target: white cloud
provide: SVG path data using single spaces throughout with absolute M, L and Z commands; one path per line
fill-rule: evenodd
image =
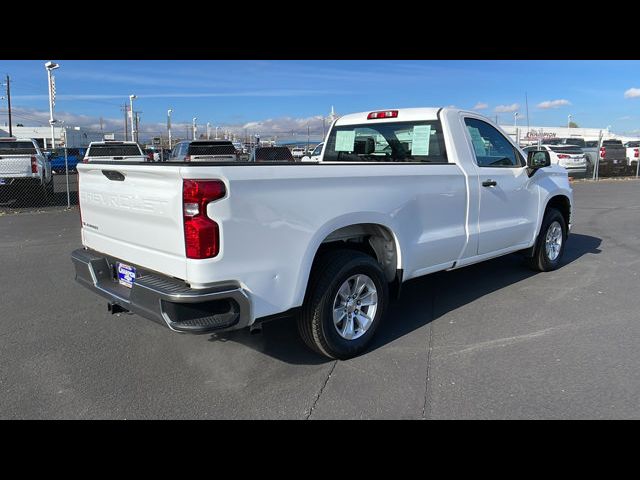
M 473 110 L 483 110 L 488 108 L 490 106 L 486 103 L 482 102 L 478 102 L 473 108 Z
M 538 104 L 537 107 L 541 109 L 545 109 L 558 108 L 562 106 L 572 105 L 571 104 L 568 100 L 564 99 L 558 99 L 556 100 L 552 100 L 544 101 Z
M 497 113 L 509 113 L 518 111 L 520 107 L 520 105 L 516 103 L 509 105 L 499 105 L 495 107 L 494 111 Z
M 307 124 L 309 128 L 309 133 L 313 138 L 321 135 L 323 131 L 323 119 L 322 115 L 300 118 L 284 117 L 238 123 L 221 124 L 212 126 L 212 132 L 215 132 L 215 126 L 220 126 L 222 130 L 227 130 L 243 138 L 246 131 L 249 136 L 258 133 L 263 137 L 276 136 L 280 139 L 293 139 L 302 143 L 306 142 L 307 134 Z M 95 116 L 79 115 L 62 111 L 56 111 L 55 116 L 58 121 L 64 121 L 63 125 L 70 128 L 77 126 L 98 133 L 101 129 L 100 117 Z M 16 107 L 12 109 L 13 115 L 13 124 L 21 123 L 27 126 L 48 126 L 49 111 Z M 166 122 L 156 122 L 146 121 L 143 114 L 140 122 L 141 141 L 151 136 L 167 135 Z M 109 133 L 123 134 L 124 126 L 124 117 L 113 118 L 102 117 L 102 131 Z M 191 131 L 192 123 L 172 121 L 172 132 L 174 138 L 184 138 L 187 134 L 187 130 Z M 206 122 L 197 124 L 199 134 L 206 133 Z M 324 132 L 328 130 L 331 122 L 327 118 L 324 123 Z
M 624 94 L 624 98 L 633 98 L 640 97 L 640 89 L 638 88 L 631 88 L 627 90 L 626 90 Z

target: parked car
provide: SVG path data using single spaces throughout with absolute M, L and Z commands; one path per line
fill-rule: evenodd
M 176 144 L 173 149 L 169 160 L 181 162 L 214 162 L 238 161 L 238 154 L 236 149 L 231 141 L 217 140 L 199 140 L 195 141 L 184 141 Z
M 640 156 L 640 141 L 631 141 L 633 142 L 628 142 L 624 145 L 626 149 L 626 158 L 628 167 L 630 167 L 633 172 L 635 172 L 638 160 Z
M 599 160 L 598 171 L 600 175 L 621 175 L 627 173 L 627 152 L 621 140 L 609 139 L 607 140 L 603 140 L 602 145 L 598 152 Z M 594 149 L 588 149 L 591 151 Z
M 582 174 L 586 174 L 587 166 L 586 156 L 580 147 L 571 145 L 559 144 L 553 145 L 543 144 L 540 148 L 549 152 L 552 164 L 556 164 L 566 168 L 570 175 Z M 539 148 L 536 146 L 524 148 L 524 152 L 534 151 Z
M 292 156 L 297 159 L 298 159 L 302 158 L 305 154 L 305 148 L 303 147 L 294 147 L 291 151 Z
M 82 162 L 82 160 L 86 152 L 86 148 L 60 148 L 48 153 L 48 158 L 50 162 L 53 173 L 64 174 L 67 170 L 70 172 L 75 172 L 77 164 Z M 65 151 L 66 153 L 66 167 L 65 164 Z
M 319 161 L 321 157 L 322 149 L 324 145 L 324 142 L 318 144 L 312 151 L 310 155 L 311 156 L 304 156 L 301 160 L 301 161 L 306 162 L 308 161 L 315 162 Z
M 115 141 L 110 141 L 91 142 L 88 147 L 83 159 L 83 163 L 97 162 L 145 162 L 150 161 L 148 155 L 143 152 L 139 144 L 135 142 Z
M 566 169 L 551 163 L 549 150 L 523 152 L 489 119 L 475 112 L 449 108 L 421 108 L 365 112 L 342 116 L 331 127 L 319 164 L 270 163 L 250 162 L 234 166 L 192 163 L 174 169 L 159 165 L 117 167 L 123 178 L 103 176 L 101 164 L 78 165 L 83 247 L 71 253 L 77 281 L 108 301 L 110 312 L 129 311 L 151 319 L 175 331 L 198 333 L 255 328 L 265 321 L 294 315 L 301 335 L 309 347 L 326 357 L 344 359 L 357 355 L 367 349 L 386 312 L 392 294 L 397 295 L 403 282 L 434 272 L 455 269 L 518 251 L 536 271 L 549 271 L 559 268 L 571 225 L 573 195 Z
M 35 192 L 45 199 L 52 195 L 54 191 L 54 187 L 51 164 L 34 139 L 18 139 L 14 137 L 0 138 L 0 190 L 5 191 L 9 188 L 14 188 L 17 192 L 28 193 Z
M 299 161 L 293 156 L 291 151 L 286 147 L 279 147 L 273 146 L 271 147 L 258 147 L 253 151 L 249 160 L 251 162 L 294 162 Z

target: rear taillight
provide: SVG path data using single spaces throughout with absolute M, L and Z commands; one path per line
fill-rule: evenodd
M 31 156 L 31 173 L 33 173 L 37 174 L 38 172 L 37 158 L 35 156 Z
M 559 154 L 556 156 L 560 159 L 565 159 L 569 158 L 569 155 L 565 154 Z
M 604 146 L 600 148 L 600 154 L 599 152 L 600 158 L 605 158 L 606 156 L 606 146 L 605 148 Z
M 634 158 L 638 158 L 640 156 L 640 152 L 638 148 L 634 148 Z
M 367 119 L 372 119 L 393 118 L 397 118 L 398 116 L 398 111 L 396 110 L 391 110 L 389 111 L 385 111 L 373 112 L 369 113 Z
M 219 180 L 183 180 L 183 213 L 186 256 L 191 259 L 201 259 L 215 257 L 219 252 L 219 231 L 218 224 L 207 216 L 206 208 L 209 203 L 225 196 L 226 192 L 224 183 Z

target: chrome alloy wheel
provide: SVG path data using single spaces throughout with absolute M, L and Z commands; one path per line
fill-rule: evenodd
M 363 336 L 372 324 L 376 313 L 378 302 L 377 290 L 372 279 L 366 275 L 362 274 L 350 276 L 339 288 L 333 303 L 333 323 L 339 335 L 346 340 L 353 340 Z
M 549 260 L 554 261 L 558 258 L 561 250 L 563 238 L 562 237 L 562 227 L 558 221 L 554 221 L 549 227 L 546 234 L 545 242 L 545 246 L 546 254 Z

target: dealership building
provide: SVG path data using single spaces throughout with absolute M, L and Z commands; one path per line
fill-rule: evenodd
M 598 140 L 601 132 L 603 139 L 618 139 L 624 142 L 638 140 L 638 137 L 632 137 L 615 134 L 606 128 L 599 129 L 597 128 L 583 128 L 551 127 L 529 126 L 500 125 L 501 128 L 514 139 L 518 139 L 522 143 L 537 142 L 540 138 L 543 142 L 548 139 L 559 138 L 568 138 L 575 137 L 582 138 L 586 141 L 594 140 Z
M 60 127 L 54 126 L 54 137 L 56 147 L 62 147 L 67 146 L 73 148 L 88 146 L 90 142 L 103 140 L 103 133 L 87 130 L 81 127 Z M 32 138 L 36 140 L 42 149 L 51 149 L 51 126 L 45 126 L 29 127 L 25 126 L 13 126 L 12 131 L 13 137 L 20 138 Z M 0 126 L 0 138 L 9 136 L 9 130 L 8 126 Z

